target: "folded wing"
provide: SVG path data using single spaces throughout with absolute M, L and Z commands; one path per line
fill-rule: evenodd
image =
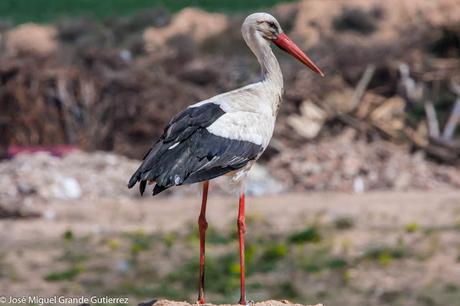
M 129 182 L 128 187 L 133 187 L 138 181 L 141 194 L 145 191 L 146 183 L 151 181 L 156 183 L 152 193 L 155 195 L 170 187 L 185 184 L 189 184 L 209 180 L 243 167 L 250 161 L 254 159 L 262 152 L 263 148 L 259 145 L 248 141 L 231 139 L 213 134 L 207 128 L 226 113 L 217 104 L 207 103 L 200 106 L 188 108 L 174 117 L 165 129 L 164 133 L 148 152 L 138 170 L 134 173 Z

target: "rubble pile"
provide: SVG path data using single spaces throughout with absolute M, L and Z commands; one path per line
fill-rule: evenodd
M 102 200 L 116 200 L 140 197 L 137 187 L 132 189 L 127 189 L 127 183 L 134 171 L 139 165 L 140 161 L 129 159 L 123 156 L 105 152 L 85 152 L 74 150 L 59 157 L 45 151 L 36 153 L 21 153 L 8 160 L 0 161 L 0 217 L 16 218 L 40 215 L 38 211 L 43 210 L 42 214 L 46 217 L 46 203 L 52 202 L 67 203 L 76 203 L 76 201 L 86 201 L 96 203 Z M 287 186 L 273 178 L 265 167 L 256 165 L 251 172 L 247 181 L 247 194 L 252 195 L 258 195 L 278 193 L 283 191 Z M 224 177 L 214 181 L 212 185 L 213 194 L 230 194 L 239 191 L 239 187 Z M 198 192 L 198 186 L 185 185 L 178 188 L 171 188 L 160 196 L 167 196 L 172 194 L 176 196 L 187 196 Z M 146 196 L 150 197 L 151 185 L 146 190 Z M 44 205 L 36 205 L 40 203 Z
M 53 156 L 45 152 L 30 154 L 19 154 L 12 159 L 0 162 L 0 200 L 1 204 L 18 202 L 22 199 L 29 198 L 41 199 L 45 201 L 56 200 L 93 200 L 129 197 L 135 195 L 126 188 L 127 181 L 134 169 L 138 166 L 138 162 L 119 155 L 101 152 L 88 153 L 76 151 L 61 158 Z
M 258 195 L 288 191 L 332 191 L 361 192 L 375 190 L 443 190 L 460 188 L 460 172 L 455 168 L 427 161 L 422 151 L 410 155 L 404 147 L 383 141 L 370 143 L 362 140 L 352 140 L 357 135 L 351 128 L 341 135 L 319 142 L 307 143 L 294 149 L 288 149 L 272 158 L 267 163 L 256 166 L 249 174 L 247 185 L 248 193 L 252 195 Z M 111 153 L 74 151 L 62 157 L 56 157 L 44 152 L 30 154 L 22 153 L 9 160 L 0 161 L 0 206 L 13 206 L 31 199 L 44 201 L 66 201 L 70 200 L 97 201 L 101 199 L 119 199 L 139 196 L 137 189 L 128 190 L 126 184 L 133 171 L 138 167 L 139 161 Z M 234 191 L 228 180 L 224 178 L 213 183 L 213 192 L 227 194 Z M 186 195 L 197 192 L 196 188 L 190 187 L 171 188 L 166 194 Z
M 349 129 L 339 136 L 330 138 L 317 143 L 310 143 L 288 150 L 271 159 L 268 166 L 279 181 L 283 182 L 295 190 L 362 192 L 373 190 L 443 190 L 460 188 L 460 172 L 457 168 L 438 164 L 426 159 L 422 151 L 410 154 L 406 147 L 383 141 L 378 141 L 370 143 L 364 140 L 354 140 L 356 134 L 354 130 Z
M 401 30 L 406 26 L 412 26 L 415 22 L 420 27 L 440 28 L 456 25 L 460 22 L 460 9 L 456 0 L 425 1 L 399 0 L 390 0 L 382 2 L 362 0 L 352 0 L 340 5 L 333 5 L 324 1 L 302 0 L 299 5 L 297 17 L 294 22 L 293 34 L 304 39 L 309 46 L 319 45 L 324 36 L 336 36 L 337 31 L 348 40 L 361 45 L 385 44 L 395 40 L 402 40 L 401 34 L 406 34 Z M 360 33 L 366 35 L 353 35 L 353 33 Z
M 162 51 L 161 49 L 166 47 L 168 40 L 181 35 L 188 36 L 194 41 L 198 43 L 202 43 L 211 37 L 218 35 L 227 29 L 228 25 L 228 19 L 225 15 L 216 13 L 208 13 L 195 8 L 186 8 L 176 14 L 170 24 L 162 28 L 150 27 L 145 30 L 143 34 L 146 50 L 152 53 L 157 53 Z
M 58 46 L 57 39 L 56 41 L 57 32 L 55 28 L 51 26 L 44 26 L 32 23 L 28 23 L 19 26 L 9 31 L 5 35 L 5 47 L 7 52 L 13 55 L 18 55 L 33 54 L 42 57 L 51 55 L 57 50 Z

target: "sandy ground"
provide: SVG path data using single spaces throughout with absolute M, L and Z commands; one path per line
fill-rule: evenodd
M 397 224 L 404 224 L 416 221 L 422 226 L 440 227 L 451 225 L 452 218 L 460 215 L 460 192 L 376 192 L 361 194 L 325 193 L 292 194 L 266 197 L 247 198 L 246 215 L 266 218 L 281 231 L 291 229 L 305 220 L 320 216 L 327 221 L 344 215 L 353 218 L 357 225 L 356 230 L 371 228 L 393 227 Z M 178 230 L 186 223 L 196 221 L 200 207 L 200 199 L 198 195 L 196 197 L 180 198 L 156 198 L 146 197 L 137 199 L 114 201 L 49 203 L 41 207 L 44 214 L 54 216 L 50 219 L 44 218 L 28 220 L 1 220 L 0 225 L 0 238 L 3 242 L 3 246 L 16 246 L 34 241 L 38 238 L 43 241 L 56 238 L 69 227 L 78 233 L 117 232 L 142 228 L 147 231 L 161 230 L 166 231 Z M 234 197 L 215 198 L 211 196 L 208 201 L 207 219 L 211 226 L 224 227 L 236 221 L 238 199 Z
M 146 303 L 139 306 L 154 306 L 152 305 L 159 306 L 187 306 L 198 305 L 196 304 L 191 304 L 187 302 L 181 302 L 165 300 L 159 300 L 154 303 Z M 283 306 L 288 305 L 295 306 L 299 306 L 302 304 L 295 304 L 285 300 L 281 301 L 270 300 L 261 302 L 254 303 L 252 302 L 248 305 L 255 306 Z M 219 306 L 241 306 L 238 304 L 222 304 Z M 214 304 L 207 303 L 206 306 L 214 306 Z M 324 306 L 321 304 L 316 304 L 318 305 L 313 305 L 316 306 Z
M 277 232 L 285 232 L 305 226 L 306 220 L 315 220 L 326 224 L 344 216 L 353 219 L 354 225 L 352 229 L 338 233 L 334 238 L 334 244 L 341 245 L 345 241 L 352 241 L 352 250 L 358 251 L 373 242 L 395 242 L 404 232 L 404 227 L 415 222 L 419 228 L 440 230 L 435 240 L 437 251 L 427 260 L 396 263 L 384 271 L 368 270 L 365 266 L 352 271 L 351 278 L 358 280 L 356 286 L 366 289 L 376 285 L 391 289 L 403 286 L 420 286 L 441 281 L 454 284 L 460 282 L 460 263 L 458 259 L 460 247 L 460 192 L 378 192 L 362 194 L 319 193 L 279 195 L 267 197 L 247 198 L 247 218 L 265 219 Z M 0 277 L 0 286 L 2 293 L 14 295 L 23 294 L 25 290 L 46 295 L 61 293 L 60 283 L 44 282 L 43 278 L 58 252 L 55 248 L 66 230 L 70 229 L 77 235 L 109 235 L 142 229 L 148 233 L 159 231 L 164 232 L 180 230 L 185 226 L 195 222 L 199 212 L 199 195 L 188 198 L 152 198 L 126 199 L 118 201 L 47 203 L 40 208 L 49 217 L 25 220 L 0 220 L 1 261 L 6 263 L 1 272 L 8 277 Z M 208 208 L 209 227 L 223 228 L 235 225 L 237 212 L 237 197 L 220 198 L 210 196 Z M 408 244 L 419 239 L 425 239 L 420 232 L 407 237 Z M 14 266 L 14 276 L 8 271 Z M 248 235 L 251 235 L 251 226 L 248 226 Z M 161 306 L 174 304 L 162 302 Z M 273 302 L 264 305 L 279 305 Z

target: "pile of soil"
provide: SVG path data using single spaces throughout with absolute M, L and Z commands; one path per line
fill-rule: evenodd
M 179 301 L 161 300 L 157 300 L 159 301 L 153 301 L 139 304 L 139 306 L 193 306 L 197 304 L 191 304 L 187 302 Z M 286 300 L 279 301 L 273 300 L 267 300 L 269 301 L 255 302 L 250 302 L 249 305 L 256 306 L 283 306 L 287 305 L 296 306 L 300 306 L 303 304 L 298 304 L 292 303 Z M 217 304 L 220 306 L 236 306 L 240 304 L 238 304 Z M 206 303 L 206 305 L 213 306 L 218 306 L 210 303 Z M 322 306 L 322 304 L 317 304 L 313 306 Z
M 356 133 L 350 129 L 341 135 L 316 143 L 307 143 L 295 149 L 287 149 L 281 154 L 277 154 L 261 165 L 257 164 L 250 172 L 246 184 L 248 195 L 258 195 L 271 194 L 289 191 L 326 191 L 359 192 L 382 190 L 458 190 L 460 186 L 460 171 L 453 167 L 435 163 L 424 158 L 423 152 L 409 154 L 406 147 L 383 141 L 368 143 L 363 140 L 352 140 Z M 131 175 L 139 165 L 140 161 L 127 158 L 113 153 L 73 151 L 61 157 L 54 156 L 45 152 L 31 154 L 21 153 L 11 159 L 0 162 L 0 206 L 5 212 L 0 211 L 0 217 L 19 217 L 31 209 L 35 212 L 40 205 L 55 201 L 71 204 L 74 200 L 96 202 L 101 199 L 112 200 L 124 200 L 140 196 L 137 188 L 127 189 L 127 183 Z M 224 177 L 212 183 L 212 194 L 233 194 L 238 192 L 238 187 L 230 184 L 228 178 Z M 173 194 L 177 196 L 198 195 L 199 186 L 186 185 L 169 189 L 160 196 L 167 196 Z M 149 197 L 150 185 L 144 197 Z
M 279 181 L 283 182 L 292 189 L 298 190 L 361 192 L 373 190 L 443 190 L 460 188 L 460 171 L 454 167 L 439 164 L 429 160 L 422 151 L 412 153 L 403 145 L 399 145 L 386 141 L 376 141 L 369 143 L 363 139 L 355 139 L 355 132 L 350 129 L 339 136 L 329 138 L 317 143 L 306 143 L 296 148 L 277 155 L 269 161 L 268 166 Z
M 78 199 L 86 201 L 96 201 L 100 199 L 125 199 L 136 195 L 134 191 L 129 192 L 126 186 L 128 180 L 134 169 L 138 166 L 138 162 L 119 155 L 101 152 L 87 153 L 76 151 L 61 158 L 44 152 L 31 154 L 19 154 L 13 159 L 0 162 L 0 206 L 5 210 L 4 217 L 15 216 L 18 211 L 25 211 L 30 208 L 36 209 L 38 203 L 45 203 L 55 200 L 64 202 Z

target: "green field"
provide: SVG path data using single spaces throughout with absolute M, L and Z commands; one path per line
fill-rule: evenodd
M 238 12 L 269 7 L 281 2 L 288 2 L 293 0 L 252 0 L 248 1 L 242 0 L 0 0 L 0 20 L 16 23 L 30 22 L 30 21 L 43 23 L 52 22 L 65 17 L 86 16 L 96 19 L 103 19 L 107 17 L 129 15 L 144 9 L 158 7 L 162 7 L 174 12 L 188 6 L 193 6 L 202 8 L 211 11 L 234 12 Z

